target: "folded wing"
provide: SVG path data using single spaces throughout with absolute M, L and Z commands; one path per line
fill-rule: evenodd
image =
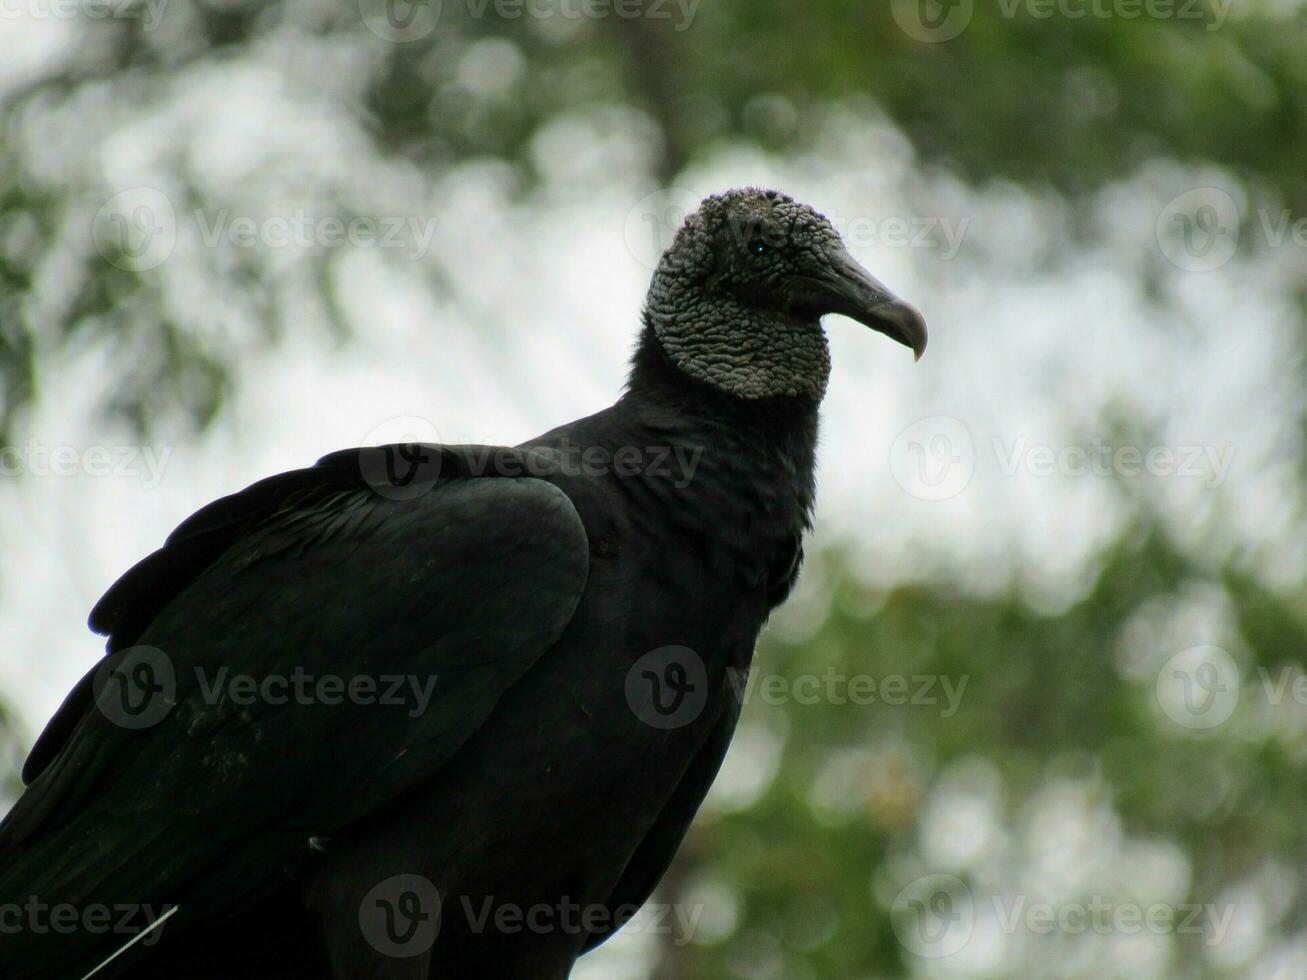
M 439 473 L 416 493 L 395 493 L 364 478 L 356 453 L 334 454 L 317 467 L 276 477 L 204 508 L 110 590 L 92 615 L 92 625 L 110 635 L 106 660 L 73 692 L 39 742 L 25 771 L 30 786 L 0 828 L 0 901 L 34 894 L 46 902 L 182 904 L 174 921 L 183 929 L 187 915 L 213 915 L 285 880 L 310 857 L 309 837 L 326 836 L 384 805 L 435 773 L 481 725 L 501 696 L 563 634 L 585 587 L 589 558 L 585 530 L 573 504 L 561 490 L 542 479 L 474 475 L 459 447 L 426 447 L 439 454 Z M 107 937 L 27 936 L 0 945 L 0 974 L 19 961 L 31 977 L 96 960 Z

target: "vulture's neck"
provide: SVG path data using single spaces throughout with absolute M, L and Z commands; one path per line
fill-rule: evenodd
M 752 399 L 737 398 L 687 374 L 674 365 L 647 324 L 634 356 L 626 394 L 608 409 L 548 432 L 523 445 L 565 450 L 573 460 L 576 448 L 598 448 L 597 458 L 617 464 L 634 454 L 637 472 L 620 473 L 616 465 L 597 477 L 618 488 L 628 519 L 654 537 L 682 531 L 699 541 L 712 567 L 739 576 L 751 587 L 766 583 L 773 604 L 783 598 L 796 565 L 799 540 L 811 526 L 819 401 L 808 396 L 776 396 Z
M 659 348 L 681 373 L 748 402 L 793 395 L 820 402 L 825 392 L 831 366 L 828 343 L 818 318 L 801 316 L 775 308 L 750 305 L 726 290 L 709 291 L 697 277 L 685 275 L 671 251 L 665 255 L 653 277 L 646 298 L 644 312 L 646 332 L 640 347 L 646 347 L 651 333 Z
M 815 448 L 816 428 L 820 398 L 806 394 L 745 398 L 729 393 L 718 386 L 684 370 L 667 351 L 651 323 L 646 323 L 633 354 L 624 402 L 631 401 L 645 407 L 653 416 L 668 412 L 678 417 L 723 425 L 746 435 L 759 437 L 778 445 L 801 444 L 809 438 Z
M 671 505 L 684 509 L 687 520 L 730 521 L 765 524 L 797 534 L 809 526 L 814 494 L 814 472 L 819 400 L 800 394 L 746 399 L 733 396 L 680 370 L 663 349 L 650 325 L 645 327 L 634 356 L 626 394 L 607 413 L 607 435 L 642 446 L 666 445 L 694 456 L 695 472 L 670 492 L 659 491 Z

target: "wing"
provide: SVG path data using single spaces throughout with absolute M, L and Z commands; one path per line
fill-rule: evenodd
M 401 491 L 368 478 L 357 451 L 329 456 L 317 467 L 265 481 L 200 511 L 109 591 L 92 614 L 92 625 L 110 634 L 107 658 L 72 694 L 43 736 L 27 772 L 33 781 L 1 828 L 0 898 L 33 894 L 105 903 L 231 904 L 258 890 L 262 879 L 283 879 L 309 857 L 309 836 L 328 836 L 431 776 L 481 724 L 501 696 L 564 631 L 585 587 L 590 557 L 584 527 L 568 496 L 546 480 L 479 475 L 459 447 L 423 447 L 435 455 L 439 472 Z M 0 961 L 25 954 L 24 967 L 35 967 L 45 954 L 8 940 Z M 203 899 L 187 891 L 202 875 L 210 885 Z
M 178 526 L 161 548 L 145 558 L 116 581 L 92 610 L 88 624 L 93 631 L 107 636 L 109 656 L 132 643 L 169 602 L 246 535 L 279 518 L 294 521 L 330 505 L 341 494 L 369 487 L 390 498 L 415 497 L 439 481 L 466 477 L 479 470 L 471 465 L 474 460 L 488 458 L 485 447 L 416 444 L 345 450 L 328 455 L 312 467 L 272 476 L 204 507 Z M 92 706 L 97 665 L 75 686 L 33 746 L 22 772 L 23 783 L 30 785 L 59 753 L 78 723 Z M 393 474 L 396 460 L 408 462 L 407 481 Z M 495 448 L 494 458 L 504 451 Z

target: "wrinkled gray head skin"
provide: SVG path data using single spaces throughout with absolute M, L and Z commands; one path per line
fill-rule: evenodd
M 708 197 L 686 220 L 656 269 L 646 301 L 645 317 L 660 344 L 680 371 L 743 399 L 775 396 L 822 398 L 830 373 L 829 350 L 819 317 L 830 312 L 845 314 L 908 345 L 919 358 L 926 342 L 925 324 L 918 312 L 894 296 L 851 257 L 830 222 L 815 210 L 775 191 L 747 188 Z

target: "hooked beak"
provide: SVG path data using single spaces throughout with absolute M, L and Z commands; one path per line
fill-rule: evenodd
M 923 315 L 911 305 L 900 299 L 868 272 L 843 248 L 831 257 L 831 273 L 818 283 L 822 297 L 822 312 L 844 315 L 886 335 L 912 349 L 915 359 L 919 360 L 927 346 L 927 330 Z

